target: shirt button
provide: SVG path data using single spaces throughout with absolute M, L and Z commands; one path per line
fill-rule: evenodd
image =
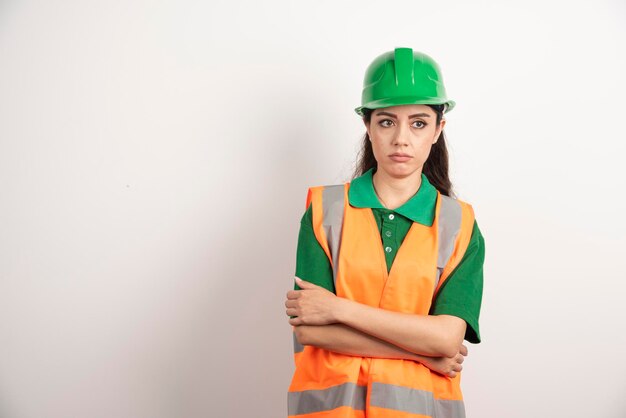
M 389 214 L 389 219 L 392 220 L 394 219 L 394 214 Z
M 385 250 L 388 254 L 389 253 L 392 251 L 392 248 L 388 246 L 385 248 Z
M 387 237 L 391 237 L 392 233 L 391 231 L 386 231 L 385 234 Z

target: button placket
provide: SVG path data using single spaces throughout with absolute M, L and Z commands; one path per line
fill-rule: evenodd
M 393 238 L 395 229 L 396 229 L 396 223 L 392 221 L 395 219 L 395 215 L 393 213 L 389 213 L 387 216 L 383 217 L 382 227 L 383 235 L 383 239 L 384 251 L 387 253 L 391 253 L 396 246 Z

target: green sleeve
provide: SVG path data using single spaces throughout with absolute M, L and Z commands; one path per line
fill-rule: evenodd
M 301 220 L 298 238 L 296 261 L 296 270 L 295 275 L 304 280 L 325 288 L 330 291 L 336 294 L 334 284 L 332 268 L 327 256 L 314 234 L 312 220 L 312 206 L 310 203 Z M 300 290 L 300 287 L 296 284 L 294 278 L 294 290 Z M 289 317 L 294 319 L 294 316 Z
M 296 261 L 296 276 L 304 280 L 325 288 L 336 294 L 335 290 L 332 267 L 326 254 L 314 234 L 312 219 L 312 204 L 310 204 L 301 219 L 298 239 Z M 299 286 L 294 281 L 294 290 L 300 290 Z
M 465 320 L 467 324 L 465 340 L 475 344 L 481 343 L 479 328 L 479 316 L 482 299 L 483 283 L 483 266 L 485 254 L 484 239 L 475 220 L 469 245 L 461 261 L 441 287 L 431 309 L 431 315 L 443 314 L 456 316 Z

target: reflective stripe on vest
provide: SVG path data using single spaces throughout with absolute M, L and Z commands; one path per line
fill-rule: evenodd
M 458 418 L 465 417 L 463 401 L 434 399 L 432 392 L 408 388 L 396 385 L 373 382 L 370 397 L 370 407 L 375 407 L 440 418 Z M 306 390 L 298 392 L 289 392 L 288 397 L 288 416 L 294 416 L 332 410 L 342 407 L 347 407 L 354 411 L 365 411 L 365 406 L 367 387 L 348 382 L 320 390 Z M 345 412 L 350 413 L 349 409 L 345 408 Z
M 304 347 L 297 339 L 295 332 L 296 331 L 292 331 L 293 339 L 293 341 L 294 353 L 298 353 L 302 351 L 303 351 Z
M 461 207 L 457 200 L 439 193 L 441 199 L 441 207 L 439 215 L 439 221 L 438 225 L 439 235 L 438 255 L 437 264 L 437 278 L 435 284 L 435 291 L 440 280 L 441 275 L 452 254 L 456 238 L 460 230 L 462 214 Z
M 334 279 L 337 275 L 337 268 L 339 251 L 341 243 L 341 236 L 344 212 L 344 201 L 345 195 L 344 184 L 327 186 L 323 190 L 322 196 L 323 212 L 323 227 L 328 241 L 328 245 L 331 253 L 332 261 L 333 273 Z
M 290 416 L 320 412 L 341 407 L 349 407 L 354 410 L 364 410 L 365 406 L 366 392 L 367 387 L 358 385 L 351 382 L 342 383 L 322 390 L 306 390 L 298 392 L 290 392 L 288 398 L 288 412 Z
M 347 201 L 349 183 L 342 185 L 311 187 L 307 199 L 307 205 L 312 204 L 314 233 L 332 265 L 337 296 L 346 298 L 374 307 L 412 314 L 427 315 L 438 291 L 462 258 L 468 246 L 474 220 L 473 208 L 469 204 L 437 193 L 434 224 L 427 226 L 414 222 L 403 240 L 392 266 L 388 272 L 377 225 L 370 208 L 354 208 Z M 417 361 L 351 356 L 333 352 L 314 346 L 300 346 L 294 334 L 294 355 L 296 359 L 296 369 L 289 388 L 288 409 L 290 418 L 307 413 L 306 418 L 322 418 L 357 417 L 404 418 L 408 413 L 441 418 L 465 418 L 465 412 L 460 385 L 461 372 L 454 379 L 433 372 Z

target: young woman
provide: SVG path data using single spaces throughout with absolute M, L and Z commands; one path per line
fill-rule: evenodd
M 294 332 L 294 355 L 296 367 L 288 393 L 288 415 L 310 418 L 423 416 L 442 418 L 464 418 L 465 410 L 460 385 L 460 374 L 467 347 L 462 342 L 480 343 L 478 323 L 483 283 L 484 241 L 470 204 L 452 197 L 444 132 L 445 115 L 456 103 L 447 97 L 438 63 L 427 55 L 408 48 L 396 48 L 377 57 L 366 70 L 361 106 L 354 110 L 363 118 L 366 130 L 360 159 L 352 181 L 344 184 L 309 188 L 305 213 L 302 217 L 298 242 L 295 289 L 287 292 L 286 311 Z

